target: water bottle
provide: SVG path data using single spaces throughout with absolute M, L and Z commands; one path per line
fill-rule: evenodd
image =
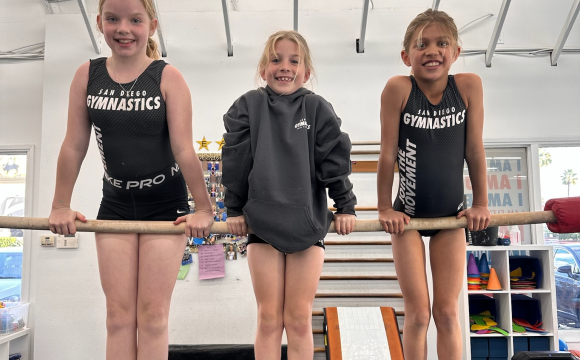
M 516 225 L 514 225 L 509 227 L 509 230 L 511 245 L 521 245 L 522 243 L 521 238 L 521 234 L 518 226 Z

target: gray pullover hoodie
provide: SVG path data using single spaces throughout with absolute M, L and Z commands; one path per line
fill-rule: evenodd
M 254 233 L 279 250 L 288 253 L 305 250 L 326 236 L 333 214 L 328 209 L 326 187 L 338 213 L 355 214 L 354 208 L 356 201 L 348 176 L 351 171 L 350 153 L 351 145 L 348 135 L 340 130 L 341 121 L 327 101 L 303 87 L 289 95 L 279 95 L 268 87 L 249 91 L 236 100 L 224 117 L 224 124 L 227 132 L 224 136 L 225 144 L 222 150 L 222 182 L 226 188 L 225 205 L 229 216 L 244 216 L 247 223 Z

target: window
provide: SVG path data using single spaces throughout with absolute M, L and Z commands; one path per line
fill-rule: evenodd
M 0 216 L 17 216 L 22 217 L 25 213 L 25 201 L 26 179 L 27 155 L 19 153 L 0 153 Z M 23 250 L 23 229 L 0 229 L 0 301 L 19 301 L 21 297 L 22 268 Z
M 552 147 L 550 148 L 540 148 L 539 154 L 542 206 L 550 199 L 580 196 L 580 147 Z M 544 239 L 546 244 L 565 241 L 566 242 L 571 241 L 580 244 L 580 233 L 570 234 L 557 234 L 550 232 L 548 228 L 544 224 Z
M 488 191 L 488 207 L 492 215 L 493 214 L 526 212 L 530 211 L 528 183 L 528 172 L 526 150 L 525 148 L 486 148 L 487 179 Z M 471 182 L 470 182 L 467 164 L 464 165 L 464 191 L 467 199 L 466 208 L 471 207 L 473 199 Z M 521 234 L 522 242 L 527 244 L 531 244 L 531 230 L 530 225 L 520 225 L 519 228 Z M 499 235 L 510 231 L 507 226 L 499 226 Z
M 557 249 L 555 253 L 554 260 L 554 267 L 556 272 L 558 268 L 563 266 L 570 265 L 572 273 L 580 273 L 578 269 L 578 265 L 575 260 L 571 252 L 567 251 L 568 250 Z
M 580 328 L 580 309 L 577 304 L 580 298 L 580 233 L 570 234 L 560 234 L 552 233 L 544 224 L 544 242 L 554 246 L 554 267 L 557 298 L 558 321 L 559 329 L 567 329 Z M 580 147 L 545 147 L 539 149 L 539 160 L 541 188 L 542 206 L 550 199 L 580 196 Z

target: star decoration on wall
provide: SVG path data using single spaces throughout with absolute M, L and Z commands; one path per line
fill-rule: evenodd
M 208 142 L 204 136 L 202 141 L 195 141 L 197 142 L 201 145 L 200 146 L 198 150 L 200 150 L 204 148 L 208 151 L 209 151 L 208 144 L 211 142 Z
M 225 145 L 225 142 L 223 136 L 221 140 L 222 141 L 215 141 L 219 146 L 218 152 L 219 151 L 221 151 L 223 146 Z

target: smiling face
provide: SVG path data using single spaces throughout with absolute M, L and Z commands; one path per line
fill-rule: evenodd
M 443 30 L 441 26 L 437 24 L 430 24 L 423 28 L 418 28 L 413 35 L 407 50 L 401 51 L 401 56 L 405 64 L 411 67 L 414 77 L 429 81 L 434 81 L 447 76 L 451 66 L 455 61 L 459 55 L 461 50 L 449 34 Z
M 287 39 L 281 39 L 276 42 L 274 48 L 276 53 L 270 55 L 268 62 L 264 69 L 260 73 L 262 79 L 266 81 L 269 87 L 278 94 L 283 95 L 291 94 L 298 90 L 303 84 L 307 82 L 310 77 L 310 71 L 305 68 L 304 62 L 299 53 L 299 46 L 294 42 Z
M 146 8 L 141 0 L 106 0 L 102 5 L 100 14 L 97 17 L 97 22 L 99 29 L 103 34 L 108 45 L 114 53 L 120 56 L 128 57 L 145 54 L 149 37 L 153 35 L 157 27 L 157 19 L 150 19 Z

